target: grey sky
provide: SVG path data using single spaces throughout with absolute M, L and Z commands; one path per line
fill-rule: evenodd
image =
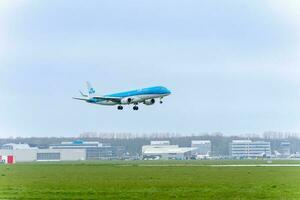
M 192 133 L 221 131 L 228 134 L 253 132 L 260 133 L 266 130 L 300 131 L 300 94 L 299 89 L 300 17 L 298 13 L 300 5 L 296 0 L 269 1 L 265 0 L 243 1 L 157 1 L 121 1 L 21 0 L 1 0 L 0 8 L 0 137 L 17 136 L 73 136 L 85 131 L 120 131 L 146 133 L 167 131 L 172 132 Z M 95 106 L 72 100 L 71 97 L 77 95 L 78 89 L 85 89 L 86 80 L 92 82 L 98 93 L 102 94 L 155 85 L 164 85 L 172 90 L 173 95 L 165 99 L 165 105 L 142 106 L 138 112 L 133 112 L 131 106 L 121 112 L 112 107 Z

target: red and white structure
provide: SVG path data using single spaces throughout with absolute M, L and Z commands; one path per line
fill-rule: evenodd
M 12 155 L 0 155 L 0 163 L 9 164 L 14 164 L 15 162 L 14 156 Z

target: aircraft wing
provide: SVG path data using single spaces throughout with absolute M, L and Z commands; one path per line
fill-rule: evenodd
M 73 97 L 73 99 L 85 101 L 89 100 L 87 98 Z
M 102 100 L 107 100 L 115 102 L 120 103 L 122 98 L 120 97 L 116 97 L 102 96 L 94 96 L 91 98 Z

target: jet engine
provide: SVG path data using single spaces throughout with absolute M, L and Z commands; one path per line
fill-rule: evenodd
M 122 98 L 121 100 L 121 104 L 129 104 L 133 102 L 133 99 L 129 97 L 125 97 L 127 98 Z
M 144 103 L 146 105 L 153 105 L 155 103 L 155 99 L 147 99 L 149 100 L 145 100 Z

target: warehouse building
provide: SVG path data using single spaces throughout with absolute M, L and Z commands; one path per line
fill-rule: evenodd
M 192 154 L 192 150 L 196 148 L 186 147 L 180 147 L 177 145 L 172 145 L 167 141 L 151 141 L 150 145 L 146 145 L 142 146 L 142 153 L 143 159 L 162 159 L 167 160 L 171 159 L 180 160 L 190 159 Z
M 7 144 L 3 145 L 0 149 L 0 156 L 13 156 L 15 162 L 22 162 L 45 161 L 70 161 L 87 160 L 118 159 L 122 159 L 124 152 L 124 147 L 113 147 L 109 145 L 104 145 L 98 142 L 91 142 L 75 141 L 73 142 L 63 142 L 59 144 L 50 145 L 49 149 L 44 149 L 32 148 L 27 144 Z
M 0 155 L 3 156 L 11 155 L 15 158 L 15 162 L 23 162 L 44 161 L 71 161 L 84 160 L 86 159 L 85 154 L 86 154 L 84 149 L 74 149 L 76 150 L 70 149 L 14 149 L 16 150 L 10 149 L 12 150 L 4 149 L 0 149 Z
M 271 155 L 271 147 L 270 142 L 260 141 L 256 141 L 254 142 L 250 140 L 233 140 L 230 146 L 230 148 L 231 156 L 234 158 L 253 158 L 266 157 L 270 157 Z
M 48 147 L 51 149 L 85 149 L 86 155 L 86 160 L 103 160 L 122 159 L 124 156 L 125 152 L 125 148 L 121 146 L 112 146 L 107 144 L 103 144 L 96 141 L 89 142 L 78 140 L 71 142 L 62 142 L 61 144 L 57 144 L 51 145 Z

